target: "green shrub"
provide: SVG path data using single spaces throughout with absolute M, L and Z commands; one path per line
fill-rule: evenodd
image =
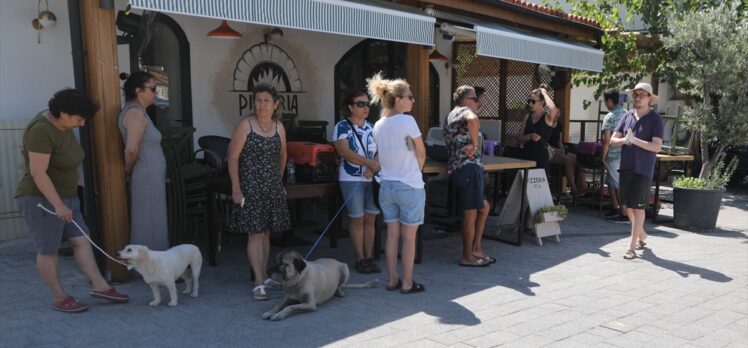
M 737 157 L 733 158 L 727 166 L 725 166 L 724 153 L 720 158 L 717 163 L 706 178 L 702 179 L 690 177 L 682 177 L 678 179 L 673 183 L 673 187 L 692 189 L 696 189 L 713 190 L 722 189 L 726 187 L 732 175 L 737 168 L 738 162 Z

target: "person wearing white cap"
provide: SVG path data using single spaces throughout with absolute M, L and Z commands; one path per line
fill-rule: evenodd
M 634 109 L 626 113 L 620 120 L 610 141 L 610 145 L 614 147 L 622 147 L 621 153 L 619 193 L 620 197 L 620 204 L 625 205 L 627 215 L 631 223 L 631 237 L 628 249 L 624 255 L 624 259 L 632 259 L 637 257 L 635 250 L 644 248 L 647 235 L 644 230 L 645 210 L 648 205 L 648 198 L 656 160 L 656 153 L 661 150 L 664 125 L 662 117 L 650 107 L 657 100 L 651 85 L 647 83 L 638 83 L 632 91 L 632 98 L 634 102 Z

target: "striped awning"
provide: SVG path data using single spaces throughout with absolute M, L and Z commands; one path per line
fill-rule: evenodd
M 512 29 L 495 25 L 488 26 L 482 25 L 475 25 L 476 37 L 476 50 L 478 55 L 544 64 L 563 67 L 598 72 L 602 71 L 604 53 L 600 50 L 584 45 L 547 36 L 520 32 Z
M 212 18 L 320 32 L 433 46 L 435 18 L 405 11 L 378 3 L 374 6 L 360 3 L 337 0 L 130 0 L 129 2 L 133 8 L 170 13 Z
M 435 17 L 452 22 L 457 22 L 472 26 L 475 33 L 476 46 L 476 53 L 480 55 L 512 60 L 542 64 L 598 72 L 602 71 L 604 52 L 586 45 L 541 34 L 511 28 L 494 23 L 487 22 L 443 11 L 434 10 L 433 13 Z

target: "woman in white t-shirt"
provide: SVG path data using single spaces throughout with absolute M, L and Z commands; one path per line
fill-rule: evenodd
M 373 125 L 366 120 L 369 113 L 369 97 L 364 91 L 355 91 L 345 98 L 345 108 L 349 116 L 338 122 L 335 126 L 333 137 L 337 152 L 341 157 L 341 163 L 339 169 L 339 182 L 342 195 L 347 201 L 346 207 L 350 221 L 349 226 L 349 232 L 356 256 L 355 269 L 361 274 L 377 273 L 381 272 L 373 257 L 375 234 L 375 220 L 380 211 L 375 204 L 373 191 L 372 176 L 380 170 L 380 165 L 375 159 L 377 147 L 373 137 Z
M 381 103 L 382 109 L 381 119 L 374 126 L 374 138 L 378 148 L 378 159 L 381 166 L 377 179 L 381 184 L 379 200 L 384 219 L 387 224 L 387 240 L 385 249 L 386 263 L 389 278 L 386 290 L 392 291 L 399 289 L 402 294 L 407 294 L 425 291 L 425 287 L 412 279 L 416 245 L 416 233 L 424 218 L 425 192 L 421 171 L 426 157 L 425 148 L 419 128 L 413 117 L 404 113 L 411 111 L 415 100 L 407 82 L 401 79 L 391 80 L 383 80 L 380 73 L 367 80 L 367 87 L 373 103 Z M 401 253 L 403 276 L 402 281 L 397 273 L 398 243 L 401 237 L 403 241 Z

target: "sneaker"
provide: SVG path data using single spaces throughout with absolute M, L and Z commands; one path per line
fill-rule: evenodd
M 603 217 L 606 219 L 614 219 L 621 215 L 618 209 L 612 209 Z
M 381 271 L 376 262 L 373 258 L 371 258 L 367 260 L 370 270 L 371 273 L 380 273 Z
M 86 311 L 88 309 L 88 305 L 77 301 L 71 296 L 68 295 L 62 300 L 53 304 L 53 308 L 56 310 L 67 313 L 78 313 Z
M 356 271 L 361 274 L 370 274 L 372 271 L 370 266 L 367 260 L 366 259 L 362 259 L 362 260 L 356 262 L 355 267 Z
M 91 290 L 90 295 L 91 297 L 101 299 L 107 300 L 118 303 L 125 303 L 129 301 L 129 295 L 118 293 L 115 288 L 111 287 L 110 289 L 103 291 L 95 291 Z
M 630 222 L 628 218 L 623 216 L 620 216 L 620 215 L 615 218 L 609 219 L 605 219 L 609 222 L 619 224 L 630 224 Z

